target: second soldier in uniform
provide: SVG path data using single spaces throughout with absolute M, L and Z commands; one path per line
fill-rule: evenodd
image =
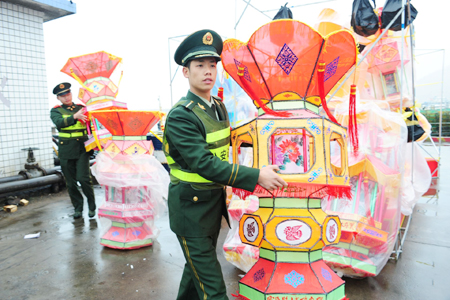
M 95 214 L 96 207 L 89 162 L 90 157 L 90 153 L 86 152 L 84 143 L 87 139 L 87 132 L 85 122 L 87 118 L 84 114 L 84 106 L 75 104 L 72 101 L 71 84 L 66 82 L 57 85 L 53 90 L 53 93 L 62 104 L 52 108 L 50 113 L 51 119 L 56 126 L 59 132 L 58 153 L 63 174 L 64 174 L 69 195 L 75 211 L 73 218 L 81 218 L 83 210 L 83 197 L 78 188 L 77 181 L 81 184 L 81 188 L 87 199 L 89 209 L 88 216 L 92 218 Z

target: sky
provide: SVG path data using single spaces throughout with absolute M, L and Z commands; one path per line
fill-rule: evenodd
M 140 0 L 72 0 L 77 6 L 77 13 L 44 23 L 44 33 L 47 73 L 48 91 L 51 107 L 59 103 L 52 93 L 52 88 L 61 82 L 72 82 L 74 95 L 78 94 L 79 84 L 69 76 L 60 71 L 70 57 L 101 51 L 105 51 L 122 58 L 123 63 L 119 70 L 123 70 L 123 77 L 120 84 L 117 100 L 126 102 L 130 110 L 167 110 L 185 94 L 189 87 L 173 59 L 176 48 L 185 36 L 201 29 L 211 29 L 217 32 L 224 38 L 235 38 L 246 42 L 259 27 L 271 21 L 278 10 L 288 0 L 251 0 L 249 7 L 244 0 L 217 1 L 189 0 L 156 1 Z M 444 54 L 446 64 L 444 82 L 449 82 L 450 40 L 443 35 L 442 25 L 447 15 L 443 8 L 446 0 L 433 0 L 431 5 L 429 1 L 411 1 L 418 11 L 418 15 L 414 23 L 416 34 L 415 39 L 416 55 L 421 54 L 416 61 L 417 69 L 421 71 L 416 77 L 417 90 L 424 86 L 434 94 L 440 95 Z M 332 8 L 339 12 L 342 19 L 350 21 L 353 0 L 295 0 L 288 3 L 295 19 L 313 26 L 321 10 L 325 8 Z M 117 85 L 120 73 L 116 71 L 112 79 Z M 446 49 L 433 53 L 421 49 Z M 443 91 L 450 99 L 450 86 Z M 378 0 L 376 4 L 381 5 L 382 1 Z

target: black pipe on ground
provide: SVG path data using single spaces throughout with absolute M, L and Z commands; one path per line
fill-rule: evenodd
M 12 176 L 0 178 L 0 186 L 4 183 L 16 181 L 25 180 L 29 178 L 26 173 L 27 173 L 25 169 L 19 173 L 19 175 Z M 44 171 L 44 175 L 48 175 L 60 173 L 61 171 L 61 166 L 57 166 L 47 169 L 40 168 Z M 95 163 L 95 159 L 93 159 L 89 161 L 91 166 Z
M 47 190 L 49 194 L 50 193 L 55 193 L 59 192 L 59 188 L 60 184 L 56 183 L 54 184 L 48 185 L 17 191 L 0 194 L 0 206 L 2 206 L 6 204 L 4 200 L 8 198 L 9 197 L 18 198 L 16 197 L 22 198 L 26 198 L 30 196 L 31 195 L 35 195 Z
M 42 186 L 46 185 L 50 185 L 56 183 L 63 182 L 63 178 L 62 174 L 58 173 L 57 174 L 53 174 L 45 176 L 24 180 L 9 182 L 0 184 L 0 194 L 18 191 Z
M 17 181 L 26 179 L 26 177 L 21 175 L 15 175 L 17 176 L 13 176 L 0 178 L 0 184 L 8 182 Z

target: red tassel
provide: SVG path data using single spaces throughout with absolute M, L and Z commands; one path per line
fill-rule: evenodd
M 319 94 L 321 101 L 322 106 L 329 119 L 333 122 L 340 125 L 332 114 L 328 108 L 325 97 L 324 86 L 324 79 L 325 63 L 322 61 L 319 62 L 318 71 L 318 80 Z
M 223 87 L 219 87 L 218 90 L 218 95 L 217 96 L 223 101 L 224 100 L 223 95 Z
M 258 106 L 262 108 L 264 112 L 270 115 L 278 117 L 289 117 L 292 115 L 291 114 L 285 111 L 274 111 L 265 105 L 256 94 L 253 89 L 245 79 L 243 81 L 242 77 L 244 76 L 244 66 L 240 65 L 238 68 L 238 72 L 237 75 L 238 75 L 240 79 L 241 85 L 243 88 L 254 102 L 256 102 Z
M 252 192 L 245 190 L 233 187 L 232 190 L 233 194 L 234 194 L 240 198 L 240 199 L 245 200 L 248 196 L 253 195 L 254 195 L 254 192 Z
M 315 198 L 325 198 L 327 195 L 333 198 L 346 199 L 352 199 L 351 186 L 338 186 L 322 184 L 318 184 L 292 183 L 292 182 L 287 185 L 289 186 L 277 190 L 269 191 L 259 185 L 256 185 L 255 191 L 251 192 L 237 188 L 233 188 L 233 193 L 242 199 L 246 199 L 250 195 L 255 195 L 259 197 L 276 197 L 299 198 L 307 198 L 311 196 Z
M 352 145 L 354 154 L 358 153 L 359 149 L 358 131 L 357 124 L 356 103 L 356 85 L 351 85 L 351 89 L 349 103 L 349 115 L 348 130 L 348 134 L 350 142 Z

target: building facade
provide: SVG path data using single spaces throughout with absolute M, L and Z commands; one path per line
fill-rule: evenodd
M 50 168 L 54 166 L 52 135 L 52 125 L 49 115 L 49 96 L 47 90 L 46 68 L 44 42 L 43 23 L 68 15 L 76 13 L 76 5 L 69 0 L 18 0 L 4 1 L 0 0 L 0 177 L 13 176 L 23 169 L 29 152 L 21 149 L 39 148 L 33 152 L 37 162 L 44 168 Z

